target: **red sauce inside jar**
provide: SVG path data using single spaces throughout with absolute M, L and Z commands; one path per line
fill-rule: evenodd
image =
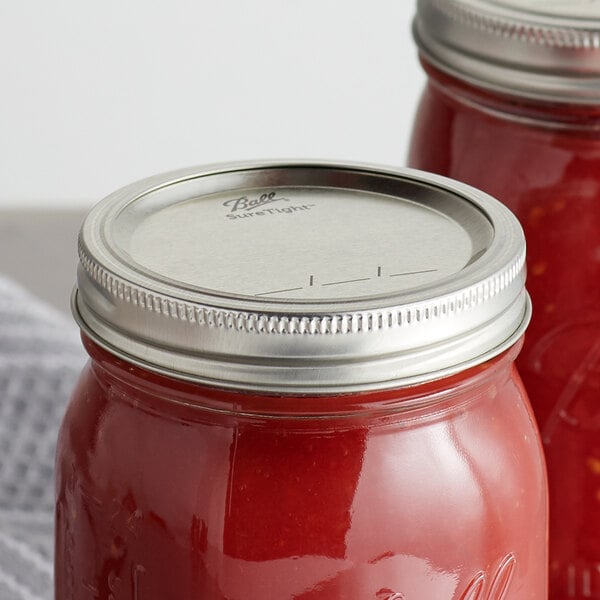
M 427 598 L 461 599 L 484 598 L 541 599 L 545 585 L 545 484 L 538 439 L 518 375 L 512 365 L 518 346 L 485 364 L 452 377 L 404 389 L 374 393 L 304 397 L 247 394 L 210 388 L 157 375 L 118 359 L 83 338 L 92 359 L 76 389 L 62 429 L 58 445 L 56 598 L 71 600 L 91 597 L 130 600 L 163 600 L 167 598 L 202 598 L 207 600 L 322 599 L 389 600 Z
M 543 439 L 549 473 L 550 499 L 550 598 L 600 598 L 600 447 L 598 402 L 600 387 L 600 216 L 600 107 L 543 103 L 487 92 L 460 82 L 423 63 L 430 78 L 419 107 L 409 155 L 410 166 L 453 177 L 481 189 L 501 200 L 519 217 L 527 238 L 528 287 L 534 304 L 533 317 L 517 364 L 531 399 Z

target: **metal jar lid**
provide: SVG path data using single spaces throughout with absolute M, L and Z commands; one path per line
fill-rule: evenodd
M 600 0 L 418 0 L 417 15 L 413 26 L 414 35 L 421 52 L 427 61 L 444 71 L 476 85 L 489 89 L 537 99 L 572 103 L 595 104 L 600 102 Z
M 74 315 L 85 333 L 107 350 L 135 364 L 177 377 L 224 387 L 287 393 L 329 393 L 391 388 L 435 379 L 486 361 L 515 343 L 526 327 L 531 309 L 524 287 L 525 238 L 517 220 L 507 208 L 481 191 L 448 179 L 413 170 L 391 170 L 355 164 L 284 162 L 237 164 L 186 170 L 157 176 L 122 188 L 97 205 L 87 217 L 80 232 L 78 282 L 73 298 Z

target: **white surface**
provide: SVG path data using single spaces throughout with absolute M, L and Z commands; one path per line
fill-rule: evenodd
M 0 207 L 88 206 L 121 185 L 152 174 L 189 165 L 248 158 L 305 157 L 334 158 L 403 165 L 414 111 L 424 79 L 409 28 L 415 5 L 414 0 L 302 0 L 256 0 L 252 2 L 209 2 L 205 0 L 109 0 L 100 3 L 32 0 L 0 3 Z

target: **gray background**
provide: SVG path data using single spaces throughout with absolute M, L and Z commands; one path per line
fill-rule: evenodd
M 69 303 L 70 293 L 75 281 L 77 258 L 77 234 L 85 212 L 81 210 L 54 209 L 38 210 L 0 210 L 0 272 L 17 281 L 40 298 L 48 302 L 65 313 L 69 312 Z

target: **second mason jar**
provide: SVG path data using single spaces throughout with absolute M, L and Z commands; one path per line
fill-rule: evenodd
M 528 244 L 528 285 L 535 312 L 517 363 L 541 429 L 548 466 L 550 493 L 550 596 L 552 600 L 600 598 L 600 118 L 600 2 L 513 0 L 420 0 L 414 31 L 429 79 L 418 112 L 409 155 L 409 165 L 450 176 L 485 190 L 504 202 L 522 221 Z
M 121 190 L 98 205 L 85 220 L 80 237 L 80 265 L 73 305 L 90 359 L 69 405 L 57 447 L 56 597 L 65 600 L 108 598 L 127 600 L 201 599 L 206 600 L 546 600 L 546 481 L 540 442 L 526 396 L 513 363 L 529 318 L 529 302 L 524 287 L 524 237 L 516 218 L 503 206 L 482 192 L 434 175 L 353 165 L 307 163 L 254 163 L 182 171 L 152 178 Z

